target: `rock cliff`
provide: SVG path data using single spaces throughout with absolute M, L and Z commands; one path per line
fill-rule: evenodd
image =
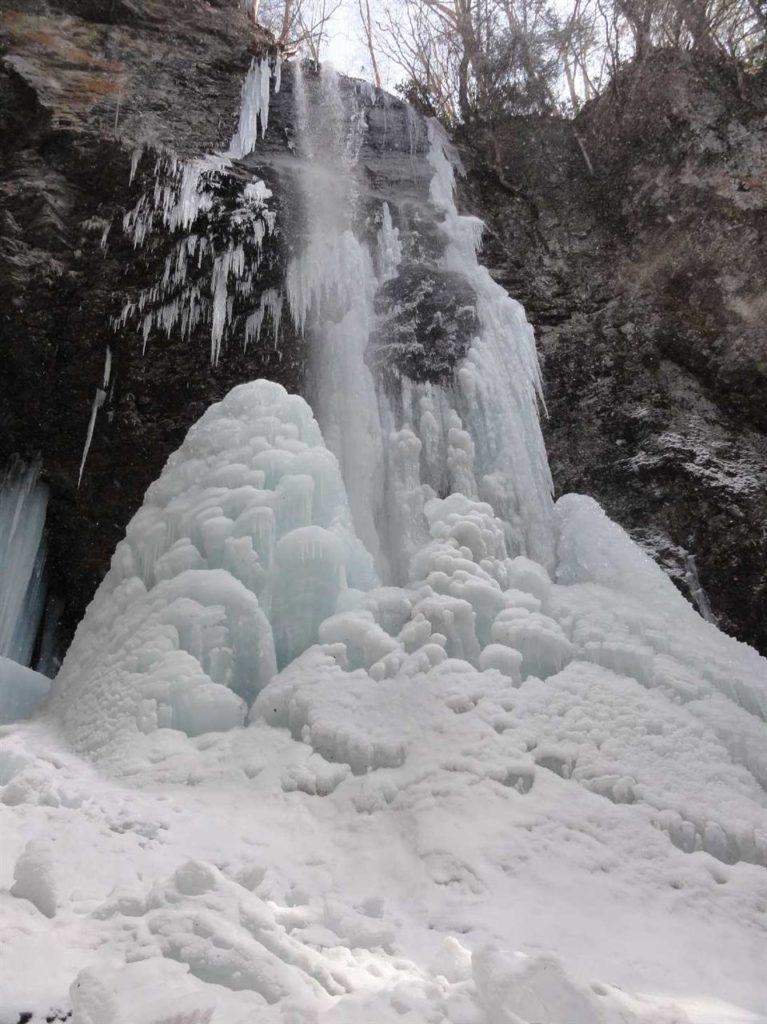
M 767 254 L 767 87 L 764 79 L 739 79 L 730 68 L 685 54 L 660 52 L 644 65 L 627 68 L 606 94 L 589 104 L 575 120 L 514 118 L 489 140 L 480 133 L 467 134 L 462 147 L 467 174 L 462 186 L 464 203 L 487 221 L 483 258 L 496 278 L 525 305 L 538 337 L 548 404 L 544 427 L 556 489 L 591 493 L 667 570 L 678 585 L 729 632 L 767 651 L 767 340 L 763 312 L 767 306 L 764 271 Z

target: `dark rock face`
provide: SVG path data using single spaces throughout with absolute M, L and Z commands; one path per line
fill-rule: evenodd
M 305 345 L 281 302 L 287 261 L 301 243 L 302 202 L 297 167 L 291 69 L 285 65 L 280 92 L 272 91 L 268 129 L 250 156 L 219 167 L 208 160 L 200 178 L 212 201 L 190 222 L 167 227 L 153 198 L 156 189 L 178 190 L 191 161 L 225 150 L 236 128 L 242 84 L 254 54 L 267 53 L 237 0 L 173 0 L 59 1 L 16 0 L 0 16 L 0 323 L 4 357 L 0 365 L 0 468 L 15 452 L 29 460 L 40 453 L 51 496 L 48 517 L 51 606 L 62 609 L 57 648 L 63 650 L 109 564 L 110 556 L 147 488 L 194 421 L 237 383 L 263 376 L 301 393 L 306 363 Z M 342 89 L 356 96 L 368 125 L 360 153 L 360 216 L 374 238 L 385 200 L 409 252 L 439 249 L 439 230 L 425 202 L 430 171 L 424 157 L 428 144 L 423 124 L 400 102 L 347 79 Z M 211 364 L 216 260 L 240 246 L 245 265 L 258 271 L 230 279 L 220 357 Z M 247 186 L 259 180 L 270 190 L 262 240 L 255 242 L 259 203 L 248 199 Z M 124 216 L 139 209 L 148 229 L 137 245 L 123 226 Z M 80 484 L 81 461 L 94 405 L 98 404 L 92 441 Z M 192 295 L 200 315 L 190 323 L 182 320 Z M 308 90 L 316 87 L 316 75 L 306 72 Z M 111 366 L 107 387 L 103 385 L 108 352 Z
M 543 365 L 548 415 L 543 424 L 557 490 L 591 493 L 664 567 L 689 595 L 697 588 L 696 572 L 721 627 L 767 652 L 767 336 L 762 315 L 767 241 L 767 90 L 764 82 L 741 83 L 724 68 L 688 55 L 658 53 L 646 66 L 628 69 L 607 94 L 585 108 L 574 124 L 561 120 L 515 119 L 496 134 L 496 148 L 474 138 L 463 148 L 468 174 L 462 186 L 464 201 L 488 223 L 483 258 L 496 278 L 524 305 L 537 333 Z
M 251 30 L 236 0 L 211 5 L 197 0 L 167 4 L 149 0 L 109 3 L 70 2 L 46 6 L 18 1 L 0 15 L 0 328 L 4 356 L 0 366 L 0 464 L 16 451 L 27 459 L 40 452 L 51 491 L 48 520 L 51 592 L 64 601 L 60 646 L 66 642 L 105 571 L 117 540 L 167 457 L 205 408 L 243 380 L 265 375 L 295 389 L 301 385 L 304 359 L 301 342 L 285 323 L 279 352 L 271 345 L 230 345 L 216 367 L 210 361 L 210 323 L 201 323 L 186 337 L 169 338 L 154 330 L 145 343 L 135 323 L 116 333 L 111 324 L 126 302 L 158 281 L 176 239 L 158 237 L 137 251 L 122 230 L 122 219 L 153 181 L 153 146 L 191 157 L 225 146 L 235 127 L 242 79 L 250 63 Z M 78 473 L 93 403 L 102 384 L 107 346 L 111 349 L 112 371 L 79 489 Z M 265 261 L 263 288 L 279 273 L 279 243 L 274 239 Z M 132 152 L 138 144 L 148 148 L 130 185 Z M 219 183 L 224 208 L 236 191 L 225 175 Z
M 379 322 L 371 338 L 368 359 L 372 366 L 386 377 L 398 378 L 404 375 L 413 380 L 444 383 L 448 381 L 456 364 L 465 354 L 477 329 L 478 321 L 475 307 L 476 295 L 461 276 L 432 265 L 403 260 L 397 277 L 385 283 L 376 296 L 375 307 Z

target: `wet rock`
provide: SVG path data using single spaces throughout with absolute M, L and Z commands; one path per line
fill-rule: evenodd
M 374 299 L 379 321 L 370 341 L 367 357 L 369 364 L 386 377 L 398 378 L 404 375 L 416 381 L 448 382 L 456 364 L 466 353 L 478 326 L 474 292 L 461 275 L 430 265 L 404 260 L 400 266 L 398 276 L 385 283 Z

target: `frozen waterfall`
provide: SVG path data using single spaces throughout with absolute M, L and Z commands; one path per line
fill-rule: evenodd
M 9 856 L 1 858 L 0 1020 L 72 1018 L 73 1024 L 296 1024 L 300 1022 L 451 1024 L 765 1024 L 763 958 L 767 896 L 767 662 L 699 616 L 661 571 L 589 497 L 567 494 L 555 503 L 537 415 L 541 387 L 532 333 L 521 308 L 496 285 L 476 258 L 481 225 L 457 212 L 453 196 L 455 160 L 443 132 L 400 105 L 412 151 L 427 159 L 428 181 L 375 191 L 364 162 L 370 117 L 390 114 L 386 98 L 323 69 L 285 75 L 295 106 L 295 155 L 280 154 L 298 207 L 284 282 L 258 283 L 262 241 L 280 224 L 256 164 L 238 163 L 234 218 L 217 217 L 210 238 L 202 232 L 216 210 L 218 170 L 270 141 L 269 101 L 281 68 L 254 61 L 243 88 L 239 128 L 228 152 L 196 163 L 161 157 L 152 189 L 125 219 L 137 245 L 151 230 L 172 234 L 164 277 L 120 317 L 188 336 L 198 320 L 209 319 L 211 361 L 224 360 L 236 326 L 240 344 L 278 346 L 282 306 L 310 344 L 308 401 L 269 379 L 240 384 L 201 416 L 144 496 L 80 625 L 47 700 L 32 721 L 0 729 L 0 813 Z M 0 638 L 21 653 L 34 639 L 45 495 L 33 469 L 7 480 L 0 494 L 0 556 L 11 569 L 0 578 Z M 46 693 L 42 677 L 0 657 L 0 696 L 20 718 Z
M 667 579 L 589 499 L 569 495 L 552 505 L 551 482 L 538 421 L 540 380 L 532 332 L 519 305 L 507 296 L 476 259 L 481 225 L 457 212 L 454 201 L 454 159 L 440 126 L 412 119 L 411 145 L 421 136 L 432 172 L 428 195 L 421 200 L 434 225 L 427 245 L 399 207 L 371 205 L 360 161 L 368 100 L 356 88 L 342 90 L 334 70 L 324 67 L 309 80 L 298 65 L 293 76 L 296 133 L 294 173 L 300 182 L 304 230 L 286 275 L 287 302 L 295 324 L 310 337 L 312 407 L 266 380 L 239 387 L 201 418 L 145 497 L 65 658 L 52 704 L 79 750 L 119 757 L 127 738 L 175 728 L 189 735 L 241 725 L 266 707 L 257 695 L 273 692 L 275 673 L 301 679 L 303 659 L 318 649 L 341 673 L 361 673 L 368 682 L 407 680 L 461 665 L 518 687 L 527 680 L 582 674 L 582 663 L 603 668 L 688 703 L 757 779 L 767 783 L 767 759 L 754 738 L 767 711 L 765 661 L 703 622 Z M 440 275 L 474 308 L 457 312 L 468 336 L 458 338 L 454 370 L 434 381 L 382 366 L 372 339 L 385 346 L 393 306 L 426 267 L 439 287 Z M 262 90 L 254 115 L 248 87 L 242 97 L 250 147 L 267 124 Z M 741 844 L 751 858 L 765 859 L 750 839 Z M 258 87 L 265 90 L 270 78 L 265 65 Z
M 441 251 L 433 260 L 438 270 L 456 274 L 476 301 L 477 331 L 465 339 L 467 354 L 449 384 L 418 382 L 403 375 L 388 388 L 370 365 L 371 336 L 377 324 L 376 300 L 385 285 L 411 270 L 401 265 L 403 249 L 387 203 L 372 212 L 363 205 L 364 177 L 358 158 L 366 125 L 364 109 L 356 92 L 342 94 L 333 68 L 321 68 L 319 86 L 308 91 L 300 67 L 296 69 L 295 96 L 298 153 L 306 224 L 305 247 L 288 267 L 287 290 L 292 317 L 311 337 L 312 383 L 310 397 L 326 442 L 340 461 L 358 534 L 374 555 L 381 577 L 387 582 L 404 583 L 412 555 L 429 538 L 423 508 L 433 497 L 457 490 L 473 500 L 489 501 L 504 522 L 509 550 L 533 557 L 551 568 L 553 557 L 551 480 L 538 420 L 541 385 L 533 334 L 521 307 L 498 286 L 476 259 L 482 224 L 457 212 L 453 198 L 453 171 L 448 140 L 436 122 L 412 121 L 413 133 L 428 131 L 429 160 L 433 173 L 429 199 L 440 224 Z M 365 216 L 379 226 L 374 238 L 364 237 Z

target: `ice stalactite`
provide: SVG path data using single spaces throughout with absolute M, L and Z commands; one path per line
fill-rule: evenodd
M 46 549 L 44 530 L 48 497 L 47 487 L 40 481 L 40 466 L 37 462 L 29 466 L 14 460 L 0 482 L 0 618 L 0 655 L 24 665 L 30 664 L 45 600 L 45 572 Z
M 97 388 L 94 397 L 79 469 L 77 487 L 80 487 L 86 463 L 92 442 L 97 416 L 99 411 L 106 401 L 111 375 L 111 348 L 107 346 L 104 369 L 101 386 Z
M 279 336 L 279 330 L 284 302 L 284 295 L 275 289 L 269 289 L 262 294 L 258 308 L 246 319 L 244 347 L 254 341 L 258 343 L 260 341 L 264 320 L 267 314 L 271 318 L 273 343 L 276 349 Z
M 253 151 L 260 133 L 262 139 L 268 127 L 270 87 L 272 72 L 268 58 L 253 60 L 242 88 L 240 113 L 238 130 L 231 142 L 227 155 L 240 159 Z M 277 78 L 279 65 L 275 67 L 275 91 L 279 91 Z
M 112 324 L 115 329 L 123 329 L 130 321 L 139 323 L 145 351 L 153 331 L 162 331 L 168 338 L 175 330 L 188 339 L 200 323 L 211 323 L 210 348 L 211 364 L 217 364 L 224 340 L 232 334 L 238 317 L 235 313 L 236 299 L 247 299 L 256 291 L 264 241 L 274 231 L 275 215 L 269 206 L 270 192 L 261 180 L 236 182 L 238 191 L 234 205 L 225 195 L 224 183 L 236 180 L 230 175 L 235 162 L 250 155 L 268 128 L 270 89 L 280 90 L 281 62 L 254 58 L 242 86 L 238 127 L 226 151 L 186 161 L 171 153 L 160 154 L 155 162 L 153 183 L 123 219 L 123 228 L 136 249 L 145 246 L 149 239 L 163 232 L 177 238 L 160 280 L 127 302 Z M 226 242 L 217 242 L 211 224 L 224 225 Z M 143 151 L 135 151 L 131 166 L 131 182 L 138 169 Z M 245 327 L 245 341 L 252 340 Z

